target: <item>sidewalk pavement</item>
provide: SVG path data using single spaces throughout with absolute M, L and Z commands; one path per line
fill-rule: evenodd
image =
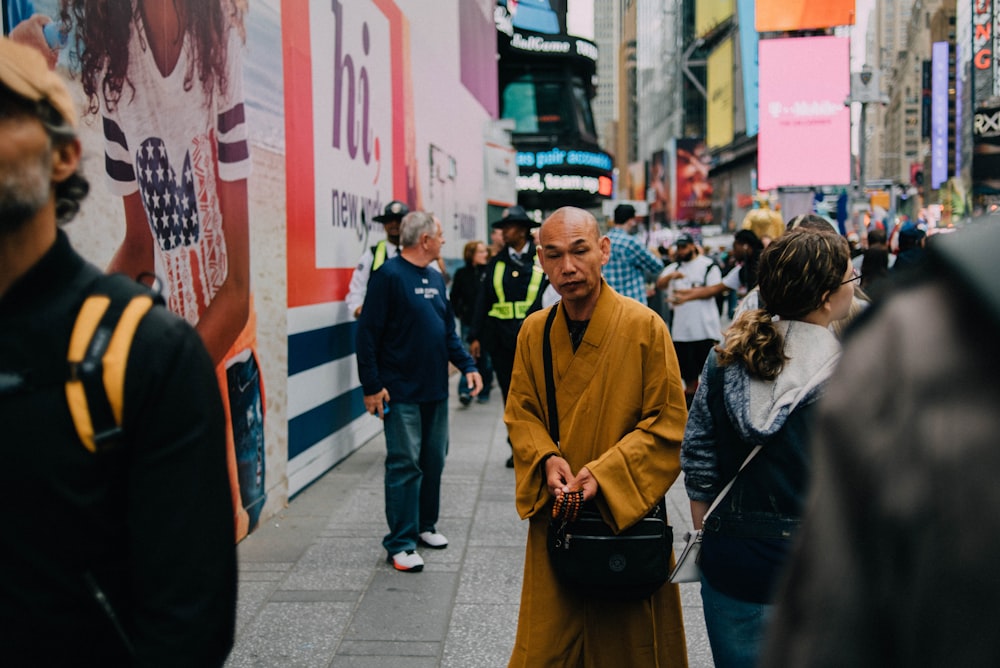
M 527 525 L 518 518 L 514 507 L 513 471 L 503 465 L 509 454 L 499 391 L 488 404 L 459 405 L 453 386 L 450 401 L 450 449 L 443 476 L 441 517 L 437 527 L 451 542 L 445 550 L 420 549 L 426 563 L 423 573 L 398 573 L 387 563 L 381 540 L 386 531 L 383 497 L 384 438 L 378 435 L 294 498 L 285 510 L 263 524 L 239 545 L 240 577 L 236 644 L 226 665 L 232 667 L 431 668 L 506 667 L 515 636 Z M 704 628 L 698 584 L 681 585 L 690 668 L 711 668 L 713 664 Z M 678 555 L 691 521 L 683 485 L 679 479 L 668 493 L 668 512 Z

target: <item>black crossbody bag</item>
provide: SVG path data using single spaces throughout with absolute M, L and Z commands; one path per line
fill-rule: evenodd
M 646 516 L 631 527 L 617 534 L 603 520 L 596 506 L 591 501 L 584 504 L 577 519 L 569 522 L 554 517 L 549 523 L 547 546 L 551 564 L 558 579 L 564 584 L 597 598 L 624 600 L 636 600 L 648 598 L 666 582 L 670 572 L 670 556 L 672 545 L 672 530 L 666 521 L 665 501 L 661 499 Z M 554 306 L 550 311 L 544 330 L 543 353 L 550 437 L 560 447 L 559 431 L 550 340 L 550 331 L 559 306 Z

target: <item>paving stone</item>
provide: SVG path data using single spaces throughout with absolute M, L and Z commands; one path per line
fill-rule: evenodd
M 278 602 L 265 605 L 255 620 L 242 630 L 238 643 L 225 665 L 232 668 L 275 666 L 301 668 L 326 667 L 333 660 L 338 644 L 351 617 L 352 606 L 348 604 L 323 602 L 319 603 L 300 603 Z
M 444 668 L 465 668 L 469 666 L 486 667 L 502 667 L 507 665 L 511 654 L 516 628 L 518 609 L 518 604 L 495 605 L 478 603 L 456 605 L 446 641 L 444 655 L 440 665 Z
M 439 573 L 435 572 L 405 573 L 394 571 L 387 564 L 385 569 L 376 573 L 355 611 L 345 638 L 351 640 L 378 640 L 434 642 L 443 640 L 451 614 L 458 577 L 457 573 Z
M 419 549 L 426 562 L 423 573 L 399 573 L 386 563 L 381 541 L 386 531 L 383 494 L 385 443 L 381 433 L 291 500 L 290 505 L 239 544 L 240 580 L 236 645 L 227 663 L 228 667 L 421 668 L 506 667 L 516 630 L 527 527 L 514 508 L 514 475 L 504 464 L 510 453 L 502 420 L 502 403 L 497 394 L 489 405 L 461 408 L 453 395 L 451 403 L 451 446 L 443 477 L 440 529 L 451 541 L 447 550 Z M 680 586 L 691 668 L 712 667 L 697 583 Z M 680 479 L 666 496 L 677 547 L 690 526 L 689 505 Z

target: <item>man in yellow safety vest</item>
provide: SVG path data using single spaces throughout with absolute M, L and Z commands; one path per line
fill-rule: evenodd
M 530 233 L 531 228 L 538 224 L 519 206 L 512 206 L 504 210 L 502 218 L 491 225 L 502 230 L 505 246 L 487 265 L 486 278 L 477 296 L 472 325 L 468 335 L 469 351 L 477 359 L 483 350 L 490 354 L 494 370 L 505 402 L 508 393 L 518 333 L 522 322 L 540 299 L 548 281 L 536 260 L 536 247 Z M 513 460 L 508 458 L 507 467 L 512 468 Z

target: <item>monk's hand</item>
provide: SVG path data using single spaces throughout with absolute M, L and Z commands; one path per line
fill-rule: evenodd
M 584 494 L 584 502 L 591 500 L 597 495 L 599 488 L 599 484 L 587 467 L 583 467 L 578 473 L 575 479 L 574 489 L 583 490 Z
M 559 456 L 550 456 L 544 463 L 545 469 L 544 473 L 549 491 L 555 497 L 561 496 L 564 492 L 569 491 L 569 485 L 571 485 L 574 479 L 571 468 L 566 460 Z

